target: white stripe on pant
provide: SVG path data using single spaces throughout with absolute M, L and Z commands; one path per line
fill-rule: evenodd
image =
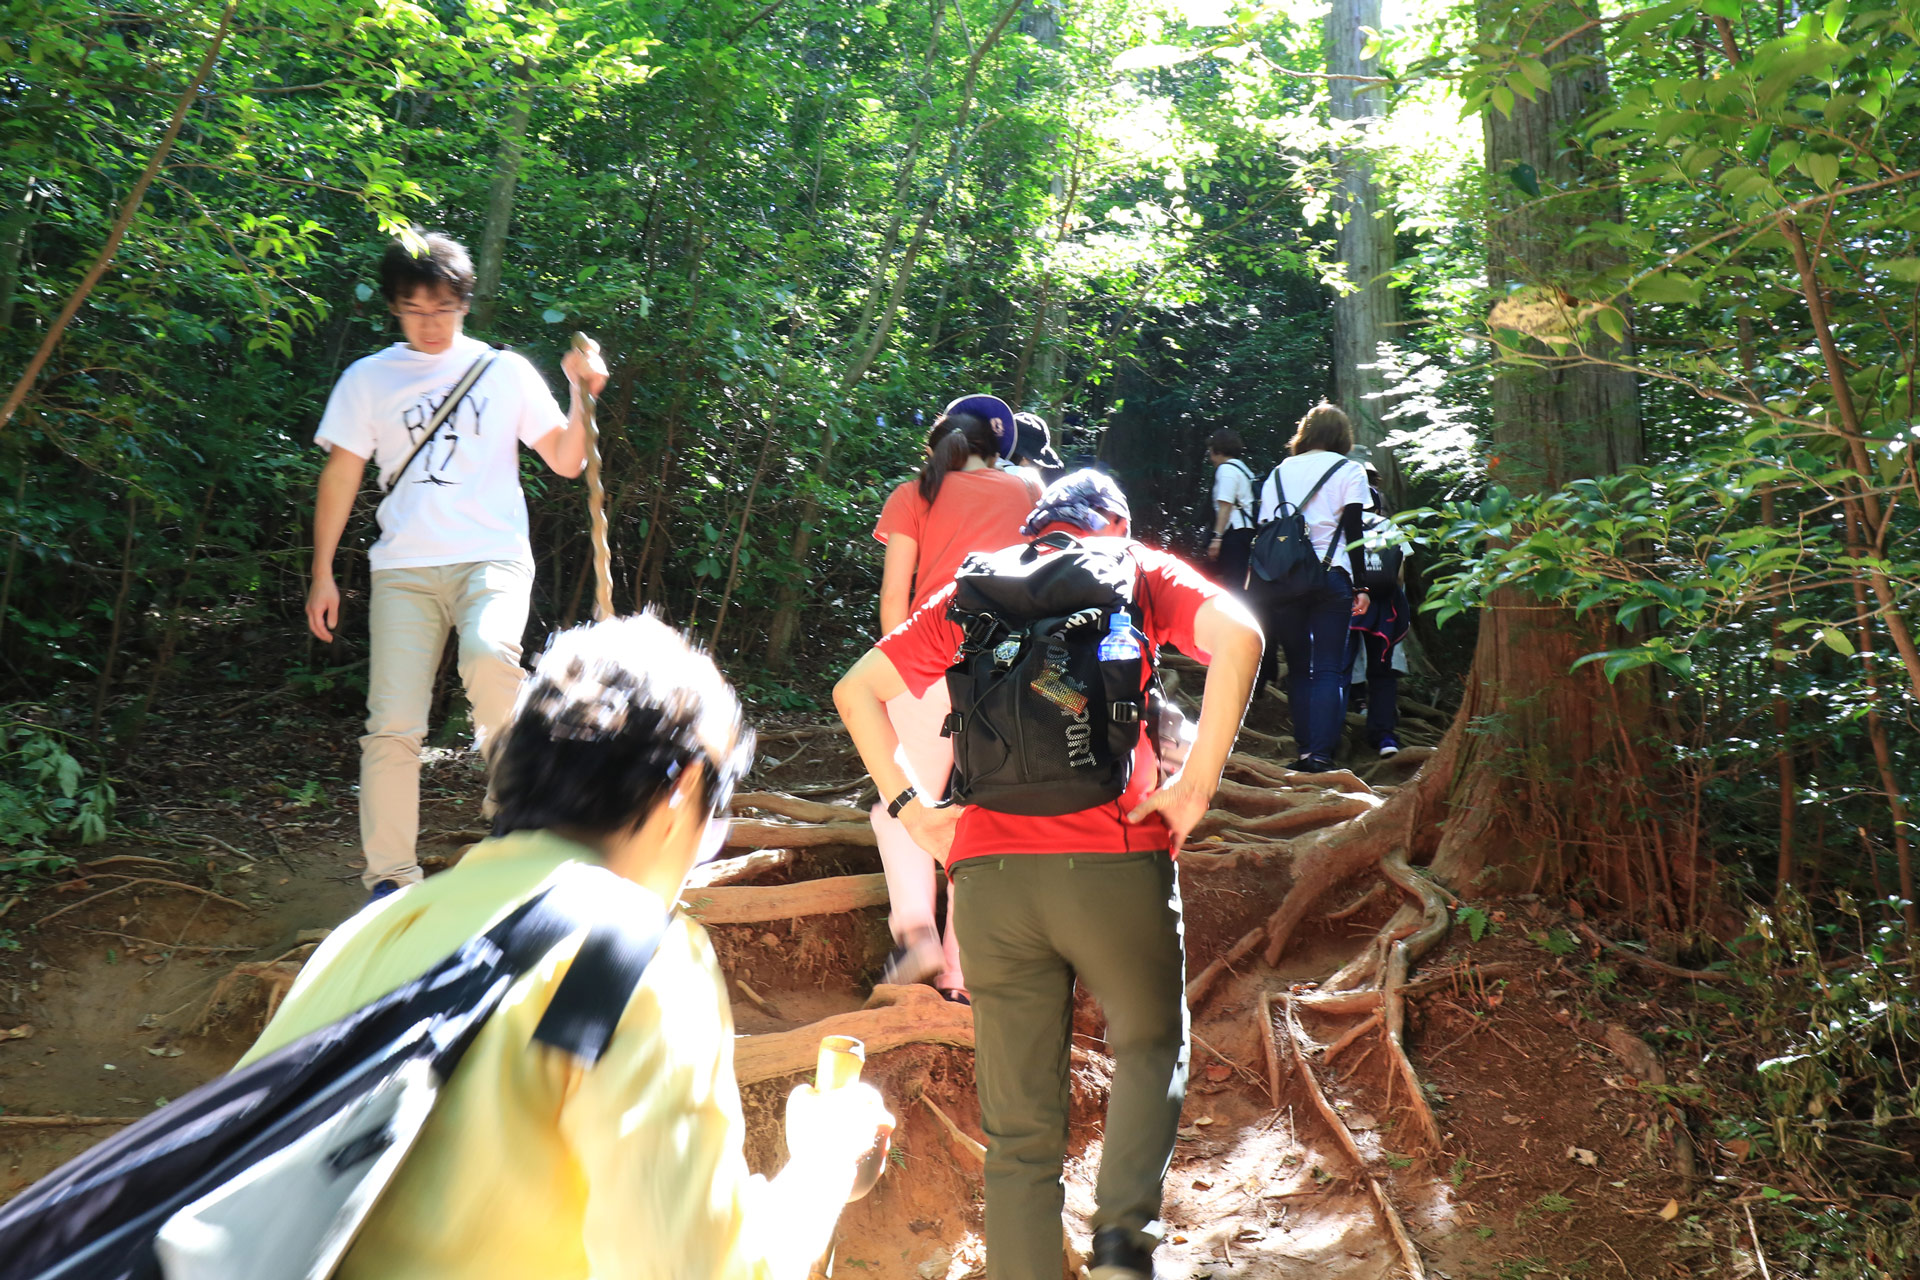
M 369 620 L 371 647 L 366 734 L 361 738 L 360 811 L 361 840 L 367 863 L 362 882 L 370 888 L 384 879 L 413 884 L 423 877 L 416 858 L 419 818 L 420 751 L 426 735 L 434 681 L 450 628 L 458 633 L 458 669 L 473 710 L 476 743 L 483 753 L 510 717 L 524 673 L 520 663 L 532 582 L 532 568 L 514 561 L 489 561 L 373 571 Z

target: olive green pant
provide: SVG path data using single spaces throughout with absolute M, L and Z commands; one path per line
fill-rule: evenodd
M 1188 1070 L 1182 911 L 1175 869 L 1166 851 L 1119 854 L 1049 854 L 966 858 L 953 866 L 957 930 L 974 1011 L 977 1085 L 988 1148 L 985 1172 L 987 1261 L 990 1280 L 1058 1280 L 1062 1273 L 1063 1167 L 1068 1137 L 1073 990 L 1076 978 L 1097 998 L 1107 1017 L 1106 1046 L 1114 1065 L 1091 1228 L 1122 1227 L 1149 1250 L 1161 1239 L 1162 1184 L 1174 1149 Z

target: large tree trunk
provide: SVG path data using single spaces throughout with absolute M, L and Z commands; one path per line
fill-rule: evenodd
M 1579 657 L 1623 643 L 1606 621 L 1576 621 L 1570 611 L 1514 589 L 1496 592 L 1482 613 L 1476 654 L 1459 717 L 1429 768 L 1446 776 L 1434 870 L 1460 891 L 1505 885 L 1552 889 L 1584 881 L 1604 900 L 1671 928 L 1698 922 L 1703 880 L 1659 799 L 1663 766 L 1651 748 L 1649 687 L 1631 676 L 1609 685 L 1596 663 L 1570 670 Z M 1592 31 L 1558 46 L 1556 60 L 1580 59 L 1586 65 L 1554 71 L 1551 89 L 1515 104 L 1511 118 L 1489 109 L 1484 118 L 1491 205 L 1488 244 L 1489 283 L 1495 301 L 1521 289 L 1542 288 L 1541 297 L 1582 297 L 1581 285 L 1611 263 L 1599 246 L 1567 247 L 1583 223 L 1620 216 L 1617 195 L 1592 193 L 1605 187 L 1575 128 L 1608 94 L 1603 43 Z M 1608 474 L 1642 461 L 1636 378 L 1604 363 L 1556 359 L 1536 344 L 1494 366 L 1490 481 L 1522 495 L 1549 492 L 1577 479 Z M 1534 32 L 1543 42 L 1581 23 L 1582 15 L 1565 4 L 1549 12 Z M 1588 351 L 1607 361 L 1626 360 L 1619 343 L 1598 351 L 1590 341 Z M 1537 178 L 1538 198 L 1523 190 Z
M 1326 24 L 1326 58 L 1330 81 L 1331 116 L 1353 132 L 1351 143 L 1334 154 L 1340 189 L 1333 211 L 1338 219 L 1338 252 L 1344 272 L 1354 291 L 1336 296 L 1333 308 L 1333 366 L 1336 400 L 1354 421 L 1356 439 L 1372 449 L 1391 503 L 1400 505 L 1403 484 L 1390 452 L 1380 446 L 1388 431 L 1381 416 L 1391 406 L 1379 396 L 1389 381 L 1376 368 L 1380 344 L 1393 340 L 1399 316 L 1398 301 L 1386 278 L 1396 259 L 1392 211 L 1381 198 L 1365 133 L 1385 115 L 1385 86 L 1370 79 L 1378 74 L 1376 60 L 1362 57 L 1371 30 L 1381 29 L 1381 0 L 1334 0 Z
M 503 271 L 504 254 L 518 182 L 523 165 L 532 105 L 531 89 L 517 91 L 500 125 L 494 170 L 489 187 L 487 211 L 476 263 L 472 311 L 475 328 L 486 330 L 494 318 Z

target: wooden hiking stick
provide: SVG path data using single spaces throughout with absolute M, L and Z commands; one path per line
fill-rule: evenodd
M 583 388 L 579 389 L 586 408 L 586 471 L 596 586 L 593 618 L 599 622 L 613 616 L 609 537 L 601 459 L 595 411 L 595 397 Z M 593 348 L 585 333 L 575 332 L 572 341 L 574 349 L 589 356 Z

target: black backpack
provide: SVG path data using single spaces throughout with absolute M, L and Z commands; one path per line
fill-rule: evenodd
M 1154 645 L 1135 629 L 1140 658 L 1100 661 L 1097 652 L 1115 614 L 1133 605 L 1137 566 L 1124 545 L 1089 545 L 1057 531 L 1028 544 L 970 555 L 960 568 L 947 616 L 966 633 L 960 650 L 946 677 L 953 704 L 942 731 L 953 743 L 952 799 L 1000 812 L 1030 816 L 1061 816 L 1116 801 L 1127 789 L 1150 698 L 1157 692 Z
M 7 1280 L 158 1280 L 176 1218 L 242 1220 L 209 1274 L 329 1275 L 417 1135 L 439 1085 L 447 1080 L 509 988 L 563 939 L 584 928 L 588 933 L 537 1027 L 534 1038 L 591 1064 L 601 1055 L 667 924 L 653 899 L 604 868 L 567 867 L 536 897 L 423 975 L 379 1000 L 165 1106 L 54 1172 L 0 1210 L 0 1278 Z M 279 1192 L 290 1170 L 309 1194 L 295 1198 Z
M 1325 557 L 1315 555 L 1303 510 L 1336 471 L 1350 462 L 1343 454 L 1322 474 L 1298 505 L 1289 502 L 1280 479 L 1280 469 L 1277 465 L 1271 474 L 1278 498 L 1275 517 L 1258 527 L 1248 558 L 1252 574 L 1266 585 L 1263 594 L 1274 599 L 1293 599 L 1308 595 L 1324 586 L 1327 572 L 1339 543 L 1338 535 L 1331 539 Z

